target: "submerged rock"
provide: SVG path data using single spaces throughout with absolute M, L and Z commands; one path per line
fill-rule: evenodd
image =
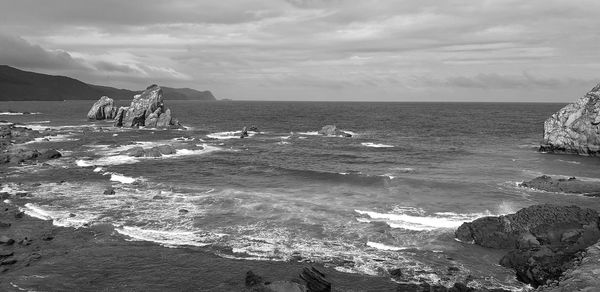
M 553 152 L 572 153 L 596 156 L 600 154 L 600 83 L 596 87 L 575 102 L 564 107 L 545 121 L 544 126 L 544 136 L 540 151 L 549 152 Z
M 352 135 L 343 131 L 339 130 L 335 125 L 327 125 L 323 127 L 322 128 L 322 129 L 318 131 L 319 134 L 327 136 L 337 136 L 348 137 L 352 137 Z
M 129 107 L 122 110 L 120 108 L 116 115 L 115 126 L 134 127 L 138 127 L 142 126 L 154 128 L 154 127 L 167 128 L 179 128 L 181 126 L 177 120 L 172 118 L 170 109 L 164 107 L 164 99 L 161 87 L 157 85 L 152 85 L 140 94 L 135 96 Z
M 106 96 L 102 96 L 98 101 L 94 103 L 87 115 L 88 119 L 98 120 L 109 119 L 113 119 L 117 113 L 117 109 L 114 105 L 114 100 Z
M 575 206 L 562 206 L 547 204 L 543 205 L 535 205 L 521 210 L 514 214 L 496 217 L 484 217 L 469 223 L 462 224 L 455 232 L 456 238 L 462 241 L 471 242 L 486 247 L 494 248 L 513 249 L 501 259 L 500 264 L 515 269 L 518 279 L 535 287 L 556 279 L 569 267 L 571 261 L 577 253 L 594 244 L 600 239 L 599 217 L 597 211 L 590 209 L 585 209 Z
M 577 194 L 581 194 L 592 197 L 600 197 L 600 183 L 592 181 L 582 181 L 573 177 L 566 179 L 554 179 L 549 176 L 544 175 L 522 183 L 520 186 L 541 190 L 551 192 L 560 192 Z

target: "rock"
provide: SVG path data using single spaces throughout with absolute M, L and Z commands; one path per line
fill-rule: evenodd
M 4 258 L 12 256 L 15 253 L 12 251 L 4 250 L 0 250 L 0 258 Z
M 150 149 L 144 150 L 144 157 L 150 157 L 157 158 L 162 156 L 161 152 L 158 150 L 159 149 L 155 147 Z
M 160 153 L 163 155 L 167 155 L 174 154 L 176 153 L 176 149 L 173 146 L 164 144 L 166 145 L 160 145 L 152 148 L 155 149 Z
M 531 206 L 523 209 L 514 214 L 496 217 L 484 217 L 469 223 L 462 224 L 455 233 L 458 240 L 469 242 L 473 242 L 484 247 L 513 249 L 500 260 L 501 265 L 515 269 L 518 279 L 535 287 L 543 284 L 550 280 L 556 280 L 570 265 L 571 261 L 577 253 L 594 244 L 600 239 L 599 217 L 597 211 L 590 209 L 585 209 L 575 206 L 562 206 L 547 204 Z
M 241 130 L 240 138 L 244 138 L 249 136 L 248 132 L 246 127 L 243 127 L 242 132 Z
M 185 209 L 180 209 L 179 212 L 179 214 L 183 214 L 181 215 L 189 213 L 189 211 Z
M 259 132 L 259 128 L 257 126 L 253 125 L 252 124 L 249 128 L 248 126 L 248 131 L 257 132 Z
M 6 259 L 1 261 L 0 264 L 1 265 L 12 265 L 16 263 L 17 261 L 16 259 L 12 258 L 8 259 Z
M 105 195 L 115 195 L 116 192 L 115 191 L 113 187 L 112 186 L 108 186 L 110 187 L 107 187 L 103 193 Z
M 596 87 L 575 102 L 564 107 L 545 121 L 544 126 L 544 136 L 540 151 L 549 152 L 574 153 L 593 156 L 597 156 L 600 152 L 600 83 Z
M 0 237 L 0 244 L 5 245 L 11 245 L 15 243 L 14 239 L 8 237 L 4 235 L 3 235 L 1 236 Z
M 128 111 L 129 107 L 119 107 L 114 119 L 113 126 L 118 127 L 122 127 L 123 125 L 123 118 L 126 112 Z
M 403 274 L 400 268 L 396 268 L 396 269 L 389 270 L 389 273 L 391 277 L 398 280 L 402 279 L 402 276 Z
M 3 222 L 0 221 L 0 228 L 7 228 L 11 226 L 11 223 Z
M 245 284 L 248 288 L 249 287 L 255 286 L 263 284 L 263 278 L 260 276 L 255 274 L 251 271 L 248 271 L 246 274 L 245 280 Z
M 299 277 L 304 280 L 309 291 L 314 292 L 327 292 L 331 291 L 331 283 L 325 279 L 325 275 L 314 267 L 305 267 Z
M 94 103 L 94 104 L 90 110 L 87 115 L 88 119 L 99 120 L 109 119 L 113 119 L 117 113 L 117 109 L 114 105 L 114 100 L 106 96 L 102 96 L 98 101 Z
M 125 151 L 124 154 L 134 157 L 143 157 L 145 154 L 145 152 L 143 148 L 138 146 L 139 147 L 134 147 Z
M 136 95 L 128 108 L 120 108 L 116 115 L 114 126 L 135 127 L 143 126 L 147 127 L 168 128 L 177 128 L 181 126 L 178 121 L 172 117 L 170 109 L 165 107 L 164 102 L 163 92 L 160 86 L 156 85 L 152 85 L 140 94 Z
M 319 134 L 327 136 L 337 136 L 348 137 L 352 137 L 352 135 L 343 131 L 339 130 L 335 125 L 327 125 L 323 127 L 322 128 L 322 129 L 318 131 Z
M 584 194 L 587 196 L 600 196 L 600 183 L 593 181 L 583 181 L 579 180 L 574 177 L 567 179 L 554 179 L 549 176 L 544 175 L 522 183 L 520 186 L 551 192 L 559 192 L 580 194 Z
M 38 158 L 41 159 L 45 160 L 54 159 L 62 157 L 62 154 L 58 151 L 54 149 L 47 149 L 45 150 L 40 150 L 40 154 Z

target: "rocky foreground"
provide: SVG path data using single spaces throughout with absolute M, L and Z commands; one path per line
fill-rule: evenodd
M 585 273 L 577 268 L 577 264 L 582 258 L 582 253 L 591 246 L 597 245 L 600 235 L 600 219 L 598 214 L 595 210 L 582 208 L 575 206 L 560 206 L 548 204 L 544 205 L 535 205 L 521 210 L 514 214 L 496 217 L 484 217 L 469 223 L 465 223 L 458 228 L 455 234 L 456 238 L 464 242 L 474 243 L 485 247 L 510 250 L 500 261 L 501 265 L 515 270 L 518 279 L 535 287 L 557 284 L 567 271 L 578 271 L 570 274 Z
M 594 181 L 583 181 L 576 178 L 575 177 L 555 179 L 549 176 L 544 175 L 522 183 L 519 186 L 550 192 L 556 192 L 574 194 L 580 194 L 589 197 L 600 197 L 600 182 Z
M 15 124 L 7 122 L 2 122 L 0 125 L 0 165 L 9 163 L 10 164 L 35 163 L 42 162 L 52 159 L 60 158 L 63 155 L 55 149 L 33 149 L 21 146 L 21 144 L 31 141 L 37 138 L 44 137 L 41 133 L 25 127 L 16 126 Z

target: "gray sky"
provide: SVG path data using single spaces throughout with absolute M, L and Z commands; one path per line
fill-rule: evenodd
M 0 63 L 40 72 L 70 76 L 91 83 L 139 90 L 152 83 L 213 91 L 218 98 L 284 100 L 440 101 L 572 101 L 600 82 L 600 1 L 594 0 L 501 0 L 453 1 L 424 0 L 414 1 L 392 0 L 252 0 L 244 1 L 222 0 L 171 0 L 165 1 L 125 0 L 0 0 Z

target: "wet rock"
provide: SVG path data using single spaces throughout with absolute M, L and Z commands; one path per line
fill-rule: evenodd
M 396 269 L 389 270 L 389 273 L 391 277 L 398 280 L 402 278 L 403 274 L 400 268 L 396 268 Z
M 54 235 L 51 233 L 44 233 L 41 238 L 41 239 L 45 241 L 49 241 L 54 239 Z
M 15 215 L 14 215 L 16 219 L 20 219 L 24 217 L 25 213 L 24 215 L 24 212 L 16 212 Z
M 69 216 L 71 218 L 76 217 L 76 214 L 72 213 L 70 213 Z
M 244 138 L 249 136 L 248 131 L 246 127 L 243 127 L 242 132 L 241 130 L 240 138 Z
M 143 148 L 138 146 L 139 147 L 134 147 L 125 151 L 124 153 L 129 156 L 136 157 L 143 157 L 145 154 L 145 152 Z
M 179 214 L 185 214 L 189 213 L 189 211 L 185 209 L 180 209 L 179 212 Z
M 0 236 L 0 244 L 5 245 L 11 245 L 15 243 L 14 239 L 11 238 L 6 236 L 7 235 L 4 235 Z
M 584 155 L 597 156 L 600 152 L 600 83 L 589 92 L 575 102 L 564 107 L 554 114 L 544 122 L 544 136 L 540 151 L 549 152 L 575 153 Z
M 304 280 L 309 291 L 314 292 L 327 292 L 331 291 L 331 283 L 325 279 L 325 275 L 314 267 L 305 267 L 300 274 L 300 278 Z
M 114 100 L 106 96 L 102 96 L 98 101 L 94 103 L 87 115 L 88 119 L 97 120 L 112 119 L 116 116 L 117 109 L 114 105 Z
M 10 259 L 7 259 L 0 261 L 0 265 L 12 265 L 16 263 L 17 261 L 17 260 L 13 258 L 8 258 Z
M 156 195 L 151 199 L 156 200 L 161 200 L 165 199 L 165 197 L 158 195 Z
M 103 193 L 105 195 L 115 195 L 116 192 L 115 191 L 113 187 L 112 186 L 108 186 L 110 187 L 107 187 Z
M 4 222 L 0 221 L 0 228 L 7 228 L 11 226 L 11 223 Z
M 575 206 L 562 206 L 546 204 L 547 205 L 535 205 L 521 210 L 514 214 L 496 217 L 484 217 L 469 223 L 465 223 L 458 228 L 455 234 L 460 241 L 473 242 L 484 247 L 513 249 L 499 261 L 501 265 L 515 269 L 518 279 L 535 287 L 556 279 L 570 266 L 571 261 L 577 253 L 594 244 L 600 239 L 599 219 L 598 214 L 595 210 L 582 208 Z
M 129 107 L 119 107 L 113 121 L 113 126 L 118 127 L 122 127 L 123 125 L 123 118 L 126 112 L 128 111 Z
M 62 157 L 62 154 L 58 151 L 54 149 L 46 149 L 44 150 L 40 150 L 39 160 L 40 159 L 47 160 L 52 159 L 56 159 Z
M 582 181 L 573 177 L 566 179 L 554 179 L 549 176 L 544 175 L 522 183 L 521 186 L 551 192 L 562 192 L 567 193 L 582 194 L 595 197 L 600 196 L 600 183 L 593 181 Z
M 258 275 L 251 271 L 248 271 L 246 274 L 245 280 L 245 284 L 248 288 L 249 287 L 260 285 L 264 282 L 262 277 Z
M 157 158 L 162 156 L 161 152 L 156 148 L 152 148 L 144 151 L 144 157 L 150 157 Z
M 152 148 L 155 149 L 161 154 L 164 155 L 176 154 L 176 150 L 173 146 L 169 145 L 160 145 Z

